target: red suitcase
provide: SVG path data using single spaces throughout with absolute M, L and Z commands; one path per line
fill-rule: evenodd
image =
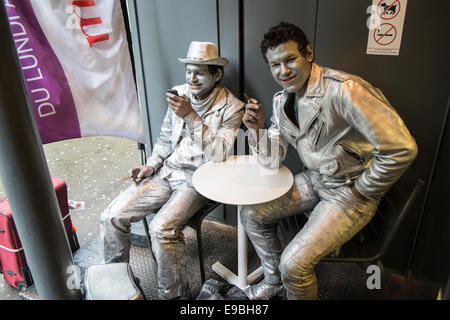
M 2 273 L 5 281 L 12 286 L 21 290 L 30 286 L 33 282 L 32 276 L 28 267 L 25 256 L 14 222 L 7 198 L 0 198 L 0 273 Z M 79 249 L 78 239 L 74 228 L 72 222 L 69 211 L 67 189 L 66 183 L 60 179 L 52 177 L 52 180 L 63 219 L 64 225 L 68 238 L 72 252 L 74 252 Z

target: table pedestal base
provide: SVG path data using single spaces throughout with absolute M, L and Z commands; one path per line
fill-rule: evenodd
M 262 278 L 263 274 L 263 270 L 262 265 L 249 275 L 244 278 L 245 279 L 240 278 L 219 262 L 216 262 L 212 267 L 212 269 L 229 283 L 236 286 L 247 294 L 248 289 L 252 283 L 257 281 Z
M 247 276 L 247 246 L 248 240 L 247 235 L 243 226 L 240 219 L 241 211 L 241 206 L 238 206 L 237 211 L 237 227 L 238 247 L 237 245 L 238 253 L 238 276 L 237 276 L 219 262 L 216 262 L 212 267 L 213 271 L 214 271 L 231 284 L 236 286 L 242 290 L 248 296 L 248 292 L 249 285 L 260 279 L 263 274 L 263 270 L 262 265 L 252 273 Z

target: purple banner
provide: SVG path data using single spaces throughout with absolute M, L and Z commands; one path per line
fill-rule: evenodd
M 10 0 L 4 0 L 11 28 L 12 35 L 16 45 L 18 55 L 28 92 L 28 96 L 33 108 L 41 139 L 43 144 L 68 139 L 81 137 L 79 121 L 72 93 L 63 69 L 40 26 L 29 0 L 14 1 Z

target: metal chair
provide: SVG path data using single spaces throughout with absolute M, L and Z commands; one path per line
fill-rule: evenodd
M 410 168 L 396 184 L 392 186 L 382 199 L 376 213 L 370 222 L 357 234 L 340 248 L 320 261 L 337 262 L 370 263 L 377 263 L 383 272 L 381 260 L 387 251 L 396 233 L 405 217 L 412 207 L 424 184 L 423 180 L 415 176 Z M 282 220 L 279 226 L 280 235 L 286 244 L 291 241 L 304 224 L 306 217 L 302 214 Z
M 196 231 L 196 235 L 198 248 L 198 252 L 200 269 L 201 279 L 202 283 L 204 283 L 206 279 L 205 278 L 205 272 L 203 252 L 202 237 L 201 227 L 202 227 L 203 220 L 209 213 L 220 205 L 220 203 L 211 200 L 202 208 L 188 221 L 187 225 L 192 228 Z

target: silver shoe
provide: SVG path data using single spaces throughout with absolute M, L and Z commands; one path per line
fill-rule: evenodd
M 250 286 L 249 290 L 247 295 L 250 300 L 268 300 L 274 297 L 282 297 L 284 293 L 284 287 L 282 283 L 275 284 L 271 284 L 264 282 L 266 281 L 262 281 L 257 284 Z

